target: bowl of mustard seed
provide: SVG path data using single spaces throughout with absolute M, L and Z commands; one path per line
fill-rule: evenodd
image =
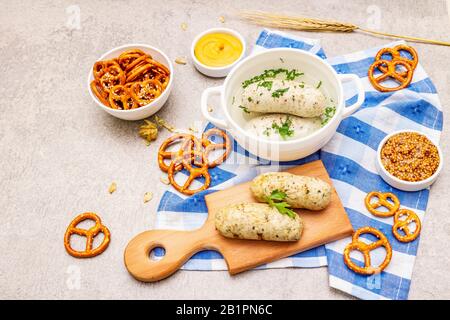
M 379 174 L 387 183 L 396 188 L 405 191 L 416 191 L 424 189 L 428 187 L 435 182 L 443 166 L 443 157 L 441 149 L 437 144 L 433 143 L 432 139 L 425 134 L 418 131 L 410 130 L 400 130 L 387 135 L 380 143 L 377 152 L 377 159 L 376 163 Z

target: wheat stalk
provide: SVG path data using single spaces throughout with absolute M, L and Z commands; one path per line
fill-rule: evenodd
M 343 32 L 353 32 L 358 31 L 372 35 L 404 39 L 409 41 L 440 45 L 450 46 L 449 42 L 428 39 L 408 36 L 399 35 L 388 33 L 380 32 L 368 29 L 365 29 L 351 23 L 345 23 L 331 20 L 313 19 L 314 18 L 299 17 L 256 11 L 244 11 L 239 14 L 242 18 L 259 25 L 286 29 L 290 29 L 306 31 Z

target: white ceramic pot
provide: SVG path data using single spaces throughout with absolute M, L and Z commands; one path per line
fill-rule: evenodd
M 400 190 L 412 192 L 413 191 L 417 191 L 428 188 L 432 184 L 437 180 L 438 176 L 442 170 L 444 160 L 442 151 L 440 147 L 436 144 L 435 144 L 431 138 L 422 132 L 417 131 L 413 130 L 400 130 L 387 135 L 380 143 L 377 150 L 377 154 L 376 165 L 378 172 L 384 181 L 390 185 Z M 427 137 L 431 141 L 434 143 L 438 151 L 439 156 L 440 160 L 438 167 L 434 174 L 425 180 L 413 182 L 401 180 L 388 172 L 382 163 L 381 158 L 381 150 L 387 140 L 396 135 L 404 132 L 410 132 L 420 134 Z
M 305 157 L 320 149 L 329 141 L 336 131 L 341 120 L 349 116 L 361 106 L 365 98 L 365 93 L 363 85 L 359 77 L 353 74 L 337 74 L 329 64 L 318 56 L 302 50 L 287 48 L 271 49 L 248 57 L 235 66 L 226 78 L 223 86 L 207 88 L 202 94 L 201 101 L 201 109 L 204 117 L 218 127 L 228 131 L 243 148 L 262 158 L 274 161 L 289 161 Z M 243 129 L 245 122 L 242 116 L 242 112 L 236 112 L 232 107 L 232 98 L 243 81 L 261 73 L 265 70 L 274 68 L 296 69 L 304 74 L 301 80 L 312 85 L 322 82 L 320 89 L 328 99 L 332 99 L 336 109 L 336 113 L 323 127 L 307 137 L 283 141 L 275 141 L 266 139 L 249 134 Z M 355 104 L 345 108 L 345 102 L 342 83 L 345 81 L 354 81 L 358 94 L 358 98 Z M 220 106 L 223 117 L 219 118 L 208 111 L 208 100 L 211 95 L 220 95 Z
M 151 55 L 153 59 L 159 62 L 165 66 L 170 70 L 170 79 L 166 88 L 160 96 L 149 104 L 136 109 L 124 110 L 113 109 L 106 106 L 97 98 L 90 88 L 90 84 L 94 78 L 93 77 L 93 69 L 91 66 L 88 78 L 88 88 L 90 95 L 96 104 L 104 111 L 115 117 L 125 120 L 142 120 L 152 115 L 161 109 L 167 100 L 170 94 L 173 85 L 174 73 L 173 65 L 167 56 L 163 52 L 156 48 L 145 44 L 128 44 L 113 49 L 102 55 L 97 61 L 106 60 L 118 57 L 121 53 L 134 48 L 139 49 L 146 53 Z

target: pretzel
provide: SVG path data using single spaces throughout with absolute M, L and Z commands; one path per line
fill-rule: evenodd
M 208 162 L 208 166 L 211 168 L 215 167 L 223 162 L 227 158 L 231 151 L 231 143 L 229 138 L 226 133 L 218 129 L 214 128 L 203 133 L 202 138 L 202 144 L 204 148 L 204 152 L 206 161 Z M 209 162 L 209 155 L 212 150 L 223 149 L 224 153 L 219 157 L 213 161 Z M 212 136 L 219 136 L 223 138 L 223 143 L 213 143 L 208 139 Z
M 199 151 L 201 150 L 201 143 L 194 135 L 180 133 L 172 136 L 165 140 L 161 145 L 158 151 L 158 163 L 161 170 L 168 173 L 169 166 L 163 161 L 166 159 L 174 159 L 181 156 L 186 152 L 190 152 L 194 147 L 194 150 Z M 179 142 L 181 139 L 181 147 L 176 151 L 166 151 L 167 148 L 173 144 Z M 182 163 L 178 163 L 174 169 L 179 172 L 183 167 Z
M 373 192 L 369 192 L 365 198 L 365 205 L 368 211 L 374 215 L 378 217 L 389 217 L 394 215 L 400 207 L 400 203 L 397 197 L 392 193 L 383 193 L 375 191 L 371 191 Z M 380 207 L 385 207 L 389 210 L 386 212 L 375 210 Z M 379 198 L 377 202 L 371 202 L 373 197 Z M 389 202 L 388 199 L 391 199 L 393 203 Z
M 396 239 L 401 242 L 410 242 L 414 240 L 419 236 L 421 229 L 421 222 L 419 218 L 415 212 L 407 209 L 400 209 L 395 213 L 394 218 L 394 223 L 392 229 L 392 231 Z M 409 226 L 411 223 L 415 223 L 417 228 L 412 232 L 410 231 Z M 399 219 L 403 216 L 406 216 L 406 219 L 403 220 Z M 399 234 L 399 230 L 403 231 L 404 235 Z
M 114 64 L 116 65 L 110 65 L 110 66 L 106 68 L 104 73 L 99 79 L 99 81 L 105 91 L 109 93 L 109 91 L 113 86 L 117 85 L 121 85 L 125 84 L 125 74 L 118 64 Z
M 198 192 L 205 190 L 209 187 L 211 180 L 210 175 L 208 171 L 208 163 L 205 157 L 205 154 L 197 151 L 192 150 L 192 154 L 186 153 L 182 155 L 178 156 L 171 163 L 168 170 L 168 177 L 171 184 L 177 191 L 186 195 L 192 195 Z M 181 187 L 175 180 L 175 174 L 181 170 L 177 164 L 182 163 L 183 167 L 189 172 L 189 176 L 185 183 Z M 196 189 L 189 189 L 190 186 L 195 179 L 202 176 L 204 177 L 204 182 L 202 186 Z M 201 157 L 202 161 L 199 167 L 195 167 L 192 165 L 193 160 L 192 159 L 198 157 L 197 156 Z
M 166 88 L 169 82 L 170 78 L 171 77 L 167 74 L 159 74 L 155 76 L 154 79 L 160 82 L 164 90 Z
M 146 61 L 148 58 L 148 56 L 146 55 L 142 55 L 135 59 L 130 63 L 126 66 L 125 71 L 128 72 L 129 72 L 134 69 L 134 68 L 146 63 Z
M 133 99 L 141 106 L 147 105 L 153 101 L 160 96 L 163 90 L 161 83 L 158 81 L 153 79 L 149 79 L 141 82 L 137 82 L 130 87 L 129 91 Z
M 94 79 L 99 80 L 104 73 L 105 73 L 107 68 L 113 65 L 118 65 L 117 61 L 113 60 L 108 60 L 104 61 L 99 61 L 95 63 L 93 69 L 93 73 Z
M 348 267 L 348 268 L 357 273 L 365 275 L 370 275 L 377 274 L 384 270 L 390 262 L 392 257 L 392 248 L 388 240 L 384 234 L 380 231 L 374 228 L 368 226 L 359 229 L 353 234 L 352 238 L 352 242 L 347 245 L 344 250 L 344 262 Z M 386 249 L 386 256 L 383 262 L 377 267 L 371 266 L 371 262 L 370 251 L 374 250 L 382 246 Z M 364 259 L 364 267 L 360 267 L 351 260 L 350 253 L 354 250 L 360 251 L 363 255 Z M 377 237 L 378 240 L 369 244 L 366 243 L 359 240 L 359 236 L 363 234 L 371 234 Z
M 135 81 L 139 81 L 146 80 L 143 78 L 147 77 L 147 79 L 154 78 L 154 74 L 151 74 L 151 78 L 148 74 L 152 68 L 152 65 L 148 63 L 136 67 L 132 70 L 127 73 L 127 77 L 126 80 L 128 82 Z
M 102 225 L 100 217 L 94 213 L 90 212 L 86 212 L 75 217 L 70 224 L 67 229 L 64 238 L 64 245 L 67 252 L 74 257 L 81 258 L 87 258 L 96 256 L 100 254 L 105 251 L 109 244 L 110 240 L 110 232 L 106 226 Z M 70 244 L 70 238 L 72 234 L 75 234 L 87 237 L 86 248 L 84 251 L 78 251 L 73 249 Z M 95 225 L 89 229 L 83 229 L 77 228 L 77 225 L 85 220 L 93 220 L 95 223 Z M 92 248 L 94 239 L 99 233 L 103 233 L 104 237 L 102 243 L 98 247 L 94 249 Z
M 132 98 L 128 90 L 125 86 L 121 85 L 116 85 L 110 89 L 109 100 L 110 107 L 114 109 L 126 110 L 138 108 L 139 106 L 137 102 Z
M 413 70 L 410 64 L 402 60 L 377 60 L 369 67 L 368 74 L 369 79 L 376 90 L 383 92 L 391 92 L 399 90 L 404 88 L 408 86 L 412 79 L 413 74 Z M 389 77 L 393 79 L 400 83 L 397 87 L 386 87 L 379 84 Z M 374 72 L 376 68 L 385 67 L 386 65 L 387 69 L 381 76 L 375 77 Z M 404 76 L 400 73 L 397 72 L 396 67 L 399 65 L 403 66 L 406 70 L 406 75 Z
M 407 62 L 411 67 L 413 71 L 414 71 L 418 63 L 418 55 L 414 48 L 406 45 L 398 45 L 393 48 L 383 48 L 379 50 L 375 57 L 375 60 L 381 60 L 383 55 L 390 54 L 393 60 L 401 60 Z M 400 51 L 406 51 L 411 55 L 412 59 L 407 58 L 400 55 Z M 382 73 L 386 73 L 387 69 L 383 66 L 381 64 L 378 68 Z M 399 74 L 403 77 L 407 76 L 407 72 L 403 72 Z
M 104 90 L 103 87 L 98 80 L 93 80 L 90 85 L 92 91 L 99 100 L 105 105 L 109 107 L 110 106 L 109 103 L 108 97 L 109 93 Z
M 138 49 L 130 49 L 120 54 L 118 58 L 118 62 L 122 69 L 125 70 L 129 64 L 136 60 L 138 58 L 142 56 L 146 56 L 148 54 L 145 54 L 142 50 Z
M 167 67 L 160 63 L 150 58 L 149 57 L 148 62 L 153 65 L 153 70 L 158 73 L 161 74 L 169 75 L 170 73 L 169 69 Z
M 96 62 L 93 67 L 93 73 L 94 81 L 90 83 L 91 90 L 103 104 L 114 109 L 126 110 L 138 108 L 147 105 L 155 99 L 159 97 L 166 88 L 170 79 L 170 70 L 162 64 L 154 60 L 151 55 L 147 54 L 139 49 L 130 49 L 120 54 L 118 58 Z M 115 87 L 115 93 L 110 94 L 110 90 Z M 120 87 L 115 86 L 124 86 L 125 91 Z M 127 97 L 127 92 L 132 98 Z M 134 96 L 132 93 L 134 87 Z

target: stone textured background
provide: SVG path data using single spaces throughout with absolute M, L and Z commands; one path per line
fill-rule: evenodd
M 72 298 L 203 299 L 207 298 L 346 299 L 350 297 L 328 287 L 327 268 L 251 271 L 232 277 L 225 272 L 179 272 L 163 282 L 146 284 L 135 281 L 127 272 L 123 263 L 123 251 L 128 241 L 136 234 L 152 227 L 159 198 L 165 187 L 159 180 L 160 172 L 156 165 L 155 154 L 158 145 L 169 133 L 163 132 L 156 143 L 147 148 L 137 134 L 139 123 L 116 120 L 99 109 L 88 95 L 86 79 L 93 62 L 108 49 L 127 43 L 145 43 L 161 48 L 171 59 L 188 55 L 193 36 L 207 28 L 222 26 L 217 17 L 223 15 L 227 21 L 222 25 L 239 30 L 252 45 L 261 28 L 238 20 L 233 12 L 239 9 L 260 9 L 347 21 L 363 26 L 371 25 L 378 9 L 381 29 L 390 32 L 449 40 L 449 13 L 445 1 L 289 1 L 285 0 L 233 1 L 12 1 L 0 0 L 0 23 L 0 110 L 0 298 Z M 450 231 L 449 205 L 450 189 L 450 167 L 447 160 L 441 177 L 433 187 L 413 276 L 410 298 L 450 298 Z M 200 119 L 199 105 L 200 93 L 207 87 L 220 84 L 222 80 L 213 80 L 200 75 L 190 63 L 184 66 L 175 65 L 176 76 L 174 90 L 160 115 L 178 127 L 185 128 Z M 78 260 L 67 255 L 63 246 L 63 235 L 67 225 L 75 215 L 85 211 L 98 212 L 112 232 L 112 242 L 107 251 L 94 259 Z M 442 144 L 445 156 L 450 156 L 447 107 L 449 103 L 449 47 L 415 44 L 422 63 L 437 87 L 446 114 Z M 302 36 L 320 38 L 328 56 L 334 56 L 386 43 L 390 41 L 361 34 L 297 33 Z M 81 13 L 80 30 L 70 30 L 66 24 L 71 15 L 65 9 L 78 4 Z M 155 197 L 145 205 L 142 200 L 145 191 L 154 191 Z M 117 181 L 118 189 L 112 196 L 106 191 L 111 181 Z M 187 32 L 180 29 L 181 22 L 187 22 Z

